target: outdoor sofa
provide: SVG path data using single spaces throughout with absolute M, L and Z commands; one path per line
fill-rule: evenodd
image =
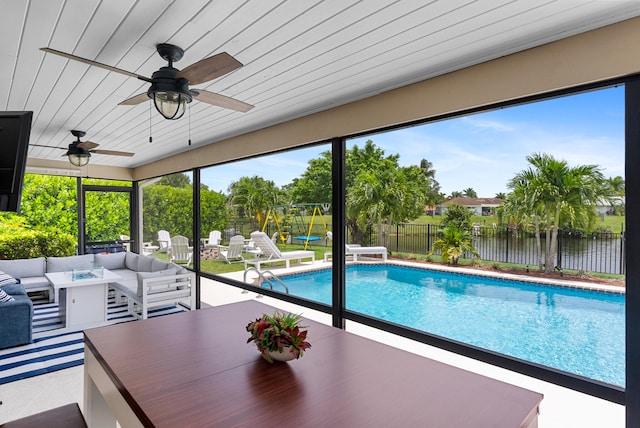
M 119 252 L 117 253 L 91 254 L 63 257 L 55 257 L 9 260 L 0 260 L 0 271 L 19 279 L 26 292 L 48 291 L 49 302 L 58 302 L 58 296 L 45 276 L 45 272 L 62 272 L 74 269 L 86 269 L 96 265 L 101 266 L 120 276 L 121 280 L 109 284 L 109 288 L 115 289 L 117 300 L 128 299 L 129 309 L 134 315 L 146 319 L 149 308 L 184 302 L 191 310 L 195 309 L 195 274 L 183 267 L 151 257 L 131 252 Z
M 0 303 L 0 349 L 26 344 L 31 342 L 32 338 L 33 305 L 24 288 L 21 284 L 8 284 L 0 288 L 15 300 Z

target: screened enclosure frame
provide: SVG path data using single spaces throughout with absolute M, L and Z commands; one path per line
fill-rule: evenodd
M 264 289 L 259 290 L 262 294 L 329 314 L 335 327 L 344 328 L 346 320 L 363 324 L 404 337 L 565 387 L 626 406 L 627 420 L 640 423 L 640 363 L 640 329 L 626 328 L 626 388 L 619 387 L 526 361 L 517 359 L 459 342 L 412 329 L 403 327 L 348 310 L 345 304 L 345 237 L 344 228 L 335 225 L 345 225 L 345 156 L 347 140 L 380 133 L 493 110 L 625 84 L 625 124 L 626 218 L 640 218 L 640 175 L 636 172 L 640 166 L 640 120 L 629 120 L 634 117 L 640 118 L 640 77 L 636 75 L 608 81 L 586 85 L 476 108 L 351 135 L 337 137 L 331 140 L 317 142 L 287 150 L 293 150 L 320 144 L 330 144 L 332 152 L 333 224 L 333 273 L 332 306 Z M 626 326 L 640 325 L 640 292 L 632 285 L 640 282 L 640 270 L 637 263 L 627 263 L 626 284 Z M 194 251 L 194 266 L 198 279 L 196 290 L 199 308 L 201 292 L 200 277 L 211 279 L 218 282 L 253 291 L 254 286 L 213 274 L 201 271 L 199 251 Z M 193 174 L 193 203 L 194 237 L 201 237 L 200 212 L 200 171 L 203 167 L 189 169 Z M 640 223 L 627 222 L 626 230 L 627 238 L 626 260 L 635 260 L 640 254 Z M 248 159 L 242 158 L 227 163 Z

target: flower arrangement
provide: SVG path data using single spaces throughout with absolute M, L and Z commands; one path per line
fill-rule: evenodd
M 264 314 L 259 318 L 249 323 L 246 327 L 247 332 L 251 334 L 246 343 L 254 342 L 264 359 L 271 363 L 274 361 L 269 352 L 281 352 L 288 348 L 292 355 L 297 359 L 304 355 L 304 351 L 310 348 L 311 344 L 306 341 L 307 331 L 302 329 L 306 328 L 299 325 L 301 318 L 300 314 L 280 313 L 276 311 L 273 315 Z

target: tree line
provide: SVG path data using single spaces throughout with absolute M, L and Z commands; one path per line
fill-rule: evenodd
M 571 166 L 546 154 L 534 154 L 527 157 L 530 167 L 516 174 L 507 184 L 509 192 L 501 195 L 503 200 L 497 212 L 500 220 L 516 228 L 534 227 L 538 242 L 541 268 L 552 269 L 550 262 L 555 256 L 558 229 L 567 226 L 589 229 L 597 219 L 595 206 L 624 195 L 624 180 L 620 177 L 606 179 L 596 165 Z M 387 155 L 370 140 L 361 147 L 355 145 L 345 152 L 346 171 L 346 224 L 350 242 L 361 243 L 373 227 L 380 233 L 377 241 L 384 244 L 390 235 L 382 233 L 395 224 L 409 222 L 423 214 L 426 205 L 436 204 L 444 198 L 431 162 L 423 158 L 418 165 L 400 166 L 398 154 Z M 261 229 L 268 209 L 274 205 L 324 203 L 332 201 L 332 153 L 325 150 L 316 159 L 309 159 L 307 169 L 290 183 L 279 189 L 273 181 L 258 176 L 242 177 L 230 183 L 226 193 L 212 191 L 205 185 L 200 185 L 201 231 L 223 230 L 233 221 L 248 221 L 252 229 Z M 193 236 L 192 199 L 192 183 L 187 175 L 179 173 L 163 177 L 156 183 L 143 187 L 143 241 L 155 241 L 158 229 L 167 229 L 174 235 Z M 61 230 L 77 237 L 76 179 L 26 174 L 21 211 L 31 224 L 55 224 Z M 91 210 L 100 214 L 91 219 L 91 236 L 97 240 L 112 240 L 128 233 L 128 201 L 105 192 L 95 203 Z M 476 197 L 474 189 L 469 188 L 461 192 L 461 196 Z M 460 230 L 470 225 L 452 224 Z

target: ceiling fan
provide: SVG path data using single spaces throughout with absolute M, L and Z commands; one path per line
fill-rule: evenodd
M 31 146 L 51 148 L 55 148 L 68 151 L 62 156 L 68 156 L 70 163 L 79 167 L 87 165 L 92 153 L 99 154 L 121 156 L 127 156 L 131 157 L 135 153 L 109 150 L 99 150 L 95 148 L 99 146 L 99 144 L 89 141 L 81 142 L 80 138 L 85 136 L 85 131 L 73 130 L 71 132 L 77 139 L 70 144 L 69 144 L 68 148 L 49 146 L 34 144 L 30 144 Z
M 194 99 L 213 105 L 242 112 L 246 112 L 255 107 L 244 102 L 226 96 L 201 89 L 190 89 L 189 85 L 195 85 L 203 83 L 224 75 L 241 67 L 243 65 L 225 51 L 194 63 L 181 70 L 174 68 L 173 63 L 179 61 L 183 56 L 184 50 L 177 46 L 169 44 L 158 44 L 156 48 L 159 55 L 168 62 L 167 66 L 161 68 L 152 74 L 151 78 L 94 61 L 46 47 L 40 50 L 61 56 L 152 83 L 147 92 L 139 94 L 119 103 L 123 105 L 134 105 L 139 104 L 151 98 L 157 110 L 165 119 L 177 119 L 183 116 L 186 109 L 186 105 Z

